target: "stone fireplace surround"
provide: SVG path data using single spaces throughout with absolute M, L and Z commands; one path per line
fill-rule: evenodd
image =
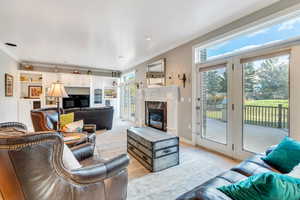
M 141 127 L 146 126 L 145 117 L 146 106 L 145 102 L 150 101 L 166 102 L 167 104 L 167 128 L 166 128 L 168 133 L 178 136 L 178 105 L 180 97 L 180 92 L 179 87 L 175 86 L 161 86 L 163 87 L 147 88 L 138 89 L 137 93 L 136 102 L 136 125 Z

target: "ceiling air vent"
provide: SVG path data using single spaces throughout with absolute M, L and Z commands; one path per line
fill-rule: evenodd
M 17 47 L 17 45 L 16 44 L 7 42 L 6 44 L 5 42 L 5 45 L 13 47 Z

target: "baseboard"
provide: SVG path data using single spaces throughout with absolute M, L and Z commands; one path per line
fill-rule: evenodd
M 193 142 L 190 140 L 183 137 L 180 137 L 180 141 L 181 141 L 188 144 L 193 145 Z

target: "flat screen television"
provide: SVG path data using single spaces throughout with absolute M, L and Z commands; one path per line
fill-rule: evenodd
M 90 105 L 90 95 L 69 95 L 69 97 L 67 98 L 63 98 L 63 108 L 65 109 L 72 108 L 76 108 L 89 107 Z

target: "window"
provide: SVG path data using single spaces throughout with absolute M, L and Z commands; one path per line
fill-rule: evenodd
M 202 128 L 201 132 L 203 137 L 210 140 L 220 143 L 225 144 L 227 143 L 227 73 L 226 64 L 223 65 L 210 67 L 201 70 L 200 75 L 200 88 L 201 110 L 201 120 Z
M 266 45 L 283 41 L 295 39 L 300 36 L 300 19 L 299 15 L 296 17 L 286 17 L 286 19 L 269 26 L 266 26 L 262 28 L 256 29 L 253 31 L 247 31 L 247 33 L 244 33 L 237 36 L 232 37 L 231 39 L 214 44 L 205 48 L 196 48 L 196 63 L 202 62 L 219 58 L 226 56 L 235 54 L 235 53 L 257 48 Z
M 289 55 L 284 55 L 273 57 L 250 61 L 245 61 L 243 64 L 243 138 L 243 149 L 252 152 L 263 152 L 270 146 L 278 143 L 286 136 L 288 136 L 289 122 Z
M 135 72 L 131 72 L 127 73 L 121 76 L 121 82 L 125 82 L 123 83 L 133 81 L 135 80 Z

